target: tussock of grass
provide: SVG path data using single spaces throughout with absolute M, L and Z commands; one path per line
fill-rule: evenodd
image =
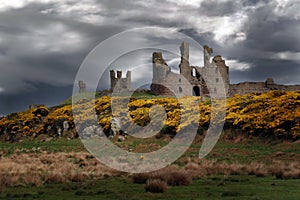
M 54 153 L 42 152 L 38 154 L 34 153 L 18 154 L 14 154 L 9 157 L 0 157 L 0 188 L 3 188 L 21 185 L 36 186 L 40 186 L 46 183 L 55 183 L 78 182 L 85 182 L 94 179 L 101 179 L 106 177 L 123 175 L 121 173 L 113 170 L 103 165 L 94 158 L 91 158 L 90 154 L 83 152 L 76 153 L 72 152 L 68 153 Z
M 145 187 L 145 191 L 147 192 L 158 193 L 162 193 L 166 191 L 167 191 L 168 187 L 167 183 L 165 181 L 158 179 L 149 179 L 146 184 Z

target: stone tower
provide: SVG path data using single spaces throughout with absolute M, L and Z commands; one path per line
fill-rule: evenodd
M 230 83 L 229 76 L 229 68 L 225 63 L 225 59 L 224 61 L 220 55 L 217 55 L 214 57 L 212 62 L 216 65 L 217 69 L 220 74 L 222 80 L 218 80 L 218 77 L 215 78 L 217 83 L 218 82 L 223 81 L 223 82 L 226 92 L 227 95 L 228 93 Z
M 110 78 L 111 86 L 110 90 L 115 92 L 118 93 L 123 93 L 131 91 L 131 71 L 127 71 L 126 76 L 124 79 L 122 76 L 122 71 L 117 70 L 117 77 L 114 70 L 110 70 Z
M 78 83 L 79 87 L 79 93 L 83 93 L 86 92 L 86 83 L 84 81 L 80 80 Z
M 189 78 L 191 74 L 190 70 L 189 59 L 189 43 L 184 41 L 181 44 L 180 49 L 181 57 L 181 61 L 179 66 L 180 70 L 180 73 L 187 78 Z

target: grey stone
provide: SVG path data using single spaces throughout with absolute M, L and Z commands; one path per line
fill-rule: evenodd
M 78 82 L 79 86 L 79 93 L 83 93 L 86 92 L 86 83 L 83 81 L 81 80 Z
M 119 137 L 118 135 L 118 142 L 122 142 L 125 141 L 125 137 L 120 135 Z
M 58 128 L 57 131 L 58 136 L 62 136 L 62 129 L 60 128 Z
M 180 74 L 174 73 L 165 61 L 161 52 L 154 52 L 152 56 L 153 68 L 153 75 L 151 87 L 150 87 L 153 94 L 158 95 L 175 95 L 179 97 L 182 96 L 199 96 L 224 97 L 224 93 L 228 96 L 232 96 L 235 94 L 246 94 L 254 92 L 266 92 L 274 90 L 287 91 L 295 91 L 300 90 L 300 85 L 282 85 L 276 84 L 272 78 L 268 78 L 265 82 L 246 82 L 235 84 L 230 84 L 229 75 L 229 68 L 221 56 L 217 55 L 213 57 L 212 62 L 211 59 L 213 49 L 206 45 L 203 46 L 204 58 L 204 66 L 200 67 L 190 65 L 189 60 L 189 43 L 184 41 L 180 46 L 181 60 L 179 67 L 180 71 Z M 117 93 L 122 93 L 131 91 L 131 71 L 127 72 L 126 78 L 122 78 L 122 71 L 117 71 L 117 77 L 115 71 L 110 70 L 111 90 Z
M 63 124 L 63 131 L 65 132 L 69 130 L 69 122 L 68 121 L 64 121 Z
M 122 76 L 122 71 L 117 71 L 117 78 L 114 70 L 111 70 L 110 73 L 111 88 L 110 88 L 113 92 L 118 94 L 121 93 L 129 93 L 131 90 L 131 71 L 127 71 L 126 76 L 124 79 Z

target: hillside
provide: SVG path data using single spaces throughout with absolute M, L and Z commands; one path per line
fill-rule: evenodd
M 300 92 L 286 92 L 274 91 L 266 93 L 257 93 L 246 95 L 236 95 L 228 99 L 226 103 L 226 114 L 225 129 L 237 131 L 249 136 L 260 136 L 273 137 L 291 140 L 296 140 L 300 138 Z M 120 116 L 122 122 L 122 116 L 128 112 L 135 123 L 141 126 L 147 125 L 150 121 L 149 112 L 152 106 L 156 104 L 163 106 L 166 110 L 167 116 L 160 134 L 173 134 L 191 124 L 199 127 L 198 133 L 204 133 L 208 128 L 211 117 L 211 102 L 197 97 L 185 97 L 180 99 L 176 99 L 172 97 L 153 97 L 147 96 L 138 98 L 132 97 L 128 105 L 129 111 L 118 109 L 118 103 L 114 108 Z M 30 109 L 23 112 L 16 113 L 0 118 L 0 136 L 1 140 L 10 141 L 16 141 L 26 137 L 36 137 L 49 136 L 53 137 L 62 136 L 70 138 L 77 137 L 73 120 L 72 109 L 72 105 L 66 104 L 50 108 L 42 106 Z M 78 102 L 74 107 L 81 112 L 75 116 L 81 119 L 90 119 L 92 105 L 95 105 L 95 109 L 98 116 L 98 122 L 103 128 L 104 133 L 108 133 L 110 129 L 110 122 L 112 118 L 111 107 L 111 97 L 107 96 L 103 96 L 92 101 L 84 101 Z M 190 114 L 196 110 L 197 112 L 196 117 Z M 179 123 L 181 118 L 187 119 L 183 123 Z M 179 102 L 184 102 L 184 109 L 181 107 Z M 123 97 L 118 97 L 116 101 L 122 101 Z

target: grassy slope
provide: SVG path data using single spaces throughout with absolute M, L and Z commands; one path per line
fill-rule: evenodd
M 8 156 L 13 153 L 16 149 L 21 150 L 23 150 L 23 152 L 33 152 L 33 150 L 39 148 L 48 152 L 74 152 L 85 151 L 85 149 L 80 140 L 81 139 L 68 140 L 64 138 L 59 138 L 61 139 L 56 139 L 46 142 L 41 142 L 41 141 L 37 139 L 31 140 L 28 139 L 23 141 L 19 143 L 12 143 L 0 141 L 0 151 L 1 151 Z
M 237 95 L 227 100 L 227 112 L 225 126 L 225 130 L 240 130 L 244 133 L 253 136 L 258 136 L 280 138 L 291 140 L 296 140 L 300 138 L 300 92 L 283 92 L 276 91 L 262 94 Z M 178 100 L 174 98 L 164 97 L 153 97 L 150 95 L 137 94 L 132 96 L 132 100 L 128 105 L 129 110 L 120 106 L 123 98 L 114 98 L 113 110 L 115 111 L 114 117 L 118 117 L 124 126 L 131 126 L 125 116 L 129 113 L 135 123 L 142 126 L 147 125 L 150 121 L 149 113 L 153 105 L 160 105 L 164 107 L 167 113 L 167 118 L 164 122 L 164 127 L 160 132 L 172 135 L 181 130 L 185 130 L 190 125 L 199 127 L 199 132 L 207 130 L 209 126 L 211 115 L 211 106 L 210 102 L 199 98 L 191 97 L 182 98 Z M 0 135 L 2 139 L 11 140 L 10 135 L 17 134 L 20 138 L 23 136 L 35 136 L 43 134 L 50 134 L 46 127 L 56 125 L 62 126 L 62 121 L 67 121 L 73 125 L 73 116 L 77 119 L 89 121 L 94 115 L 93 111 L 96 110 L 98 117 L 98 122 L 103 128 L 104 132 L 108 133 L 110 129 L 110 119 L 112 118 L 111 97 L 104 96 L 94 101 L 82 101 L 74 105 L 75 111 L 72 108 L 69 101 L 64 102 L 64 106 L 53 107 L 50 111 L 50 113 L 43 116 L 41 112 L 49 111 L 47 108 L 41 108 L 33 109 L 18 113 L 14 113 L 6 117 L 0 118 Z M 225 102 L 219 101 L 220 106 L 215 110 L 220 111 L 225 109 Z M 78 94 L 88 97 L 94 95 L 91 93 Z M 75 128 L 70 131 L 75 134 Z M 155 117 L 159 113 L 153 113 Z M 53 130 L 52 135 L 57 134 Z M 72 115 L 73 111 L 78 114 Z M 183 122 L 179 121 L 184 118 Z
M 274 160 L 293 161 L 299 159 L 300 151 L 300 142 L 291 142 L 276 140 L 263 139 L 259 138 L 245 139 L 242 141 L 236 142 L 232 140 L 228 140 L 224 139 L 226 135 L 223 134 L 222 138 L 218 142 L 210 154 L 205 158 L 221 161 L 225 161 L 231 163 L 238 163 L 245 164 L 256 161 L 268 163 L 269 161 Z M 0 141 L 0 149 L 4 154 L 9 155 L 17 149 L 23 149 L 24 152 L 39 148 L 48 152 L 68 152 L 75 151 L 73 152 L 86 151 L 80 139 L 68 140 L 64 138 L 60 138 L 45 142 L 41 142 L 37 139 L 31 140 L 25 140 L 20 143 L 9 143 Z M 134 152 L 146 152 L 153 151 L 167 145 L 171 138 L 157 139 L 154 137 L 141 140 L 139 139 L 129 138 L 123 142 L 115 142 L 118 146 L 127 150 L 130 149 Z M 191 158 L 197 158 L 202 142 L 203 137 L 198 135 L 194 142 L 184 155 L 177 161 L 177 164 L 188 157 Z M 278 156 L 275 154 L 282 151 L 283 155 Z

